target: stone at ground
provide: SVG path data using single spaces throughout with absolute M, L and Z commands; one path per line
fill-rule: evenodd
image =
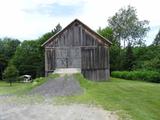
M 13 105 L 9 105 L 3 104 L 5 105 L 0 105 L 0 120 L 116 120 L 118 119 L 116 115 L 112 112 L 106 111 L 102 109 L 96 107 L 85 105 L 78 104 L 66 105 L 58 105 L 46 104 L 42 103 L 44 104 L 23 104 Z

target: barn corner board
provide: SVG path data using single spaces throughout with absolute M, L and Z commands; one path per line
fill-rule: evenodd
M 43 44 L 42 45 L 45 49 L 45 74 L 48 75 L 48 73 L 54 72 L 56 69 L 61 68 L 80 68 L 82 73 L 84 77 L 91 80 L 100 81 L 109 79 L 110 74 L 109 55 L 109 48 L 112 43 L 111 42 L 95 32 L 86 25 L 77 19 L 76 19 L 72 22 L 62 30 L 53 36 L 49 39 Z

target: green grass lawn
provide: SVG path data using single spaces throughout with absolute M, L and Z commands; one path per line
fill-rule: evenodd
M 85 88 L 85 94 L 80 96 L 76 96 L 66 97 L 63 98 L 63 101 L 71 102 L 71 103 L 75 102 L 82 103 L 93 103 L 99 105 L 101 105 L 104 109 L 118 111 L 122 111 L 117 113 L 123 118 L 121 119 L 123 119 L 130 116 L 133 120 L 159 120 L 160 118 L 160 84 L 143 82 L 137 81 L 125 80 L 121 79 L 111 78 L 111 80 L 107 82 L 94 82 L 86 80 L 80 75 L 77 74 L 76 76 L 80 82 L 81 86 Z M 129 116 L 125 115 L 127 113 Z
M 0 95 L 7 95 L 20 93 L 25 90 L 30 88 L 31 86 L 32 88 L 32 84 L 30 83 L 13 83 L 13 86 L 10 86 L 9 83 L 4 82 L 6 81 L 0 81 Z
M 17 95 L 22 95 L 35 87 L 40 85 L 47 81 L 50 77 L 51 78 L 53 79 L 59 76 L 60 75 L 55 74 L 54 75 L 50 75 L 50 76 L 45 78 L 43 77 L 38 78 L 34 79 L 32 83 L 20 83 L 16 82 L 18 83 L 13 83 L 13 84 L 11 87 L 10 84 L 5 82 L 6 81 L 0 81 L 0 95 L 14 95 L 12 94 Z
M 111 78 L 111 80 L 107 82 L 97 82 L 89 81 L 83 78 L 82 75 L 76 74 L 75 76 L 79 81 L 81 85 L 84 89 L 84 94 L 77 96 L 64 97 L 60 97 L 56 100 L 66 103 L 74 103 L 72 102 L 79 103 L 86 103 L 99 105 L 103 107 L 104 109 L 109 110 L 117 111 L 117 112 L 121 117 L 123 119 L 130 117 L 134 120 L 159 120 L 160 116 L 160 84 L 143 82 L 139 81 L 124 80 L 122 79 Z M 48 79 L 46 78 L 38 78 L 32 83 L 14 83 L 12 87 L 10 87 L 8 83 L 1 81 L 0 82 L 0 95 L 13 94 L 23 95 L 26 91 L 27 92 L 36 86 L 37 86 L 43 83 Z M 52 78 L 58 77 L 57 75 L 55 76 L 49 76 Z

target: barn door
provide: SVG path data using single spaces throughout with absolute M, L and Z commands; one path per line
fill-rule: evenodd
M 81 52 L 80 48 L 76 47 L 70 47 L 72 48 L 67 47 L 69 48 L 56 48 L 56 68 L 80 68 L 81 66 Z
M 81 68 L 81 51 L 80 47 L 71 47 L 73 48 L 69 48 L 68 53 L 69 51 L 68 62 L 68 67 L 71 68 Z

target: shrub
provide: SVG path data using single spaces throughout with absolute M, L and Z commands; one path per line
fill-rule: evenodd
M 160 83 L 160 73 L 155 71 L 113 71 L 111 74 L 112 77 L 123 78 L 123 79 L 132 80 L 141 80 L 145 81 L 152 82 Z
M 18 72 L 15 66 L 13 65 L 9 65 L 5 70 L 3 74 L 5 79 L 5 81 L 9 82 L 10 84 L 11 87 L 13 82 L 14 82 L 14 80 L 15 82 L 18 76 Z

